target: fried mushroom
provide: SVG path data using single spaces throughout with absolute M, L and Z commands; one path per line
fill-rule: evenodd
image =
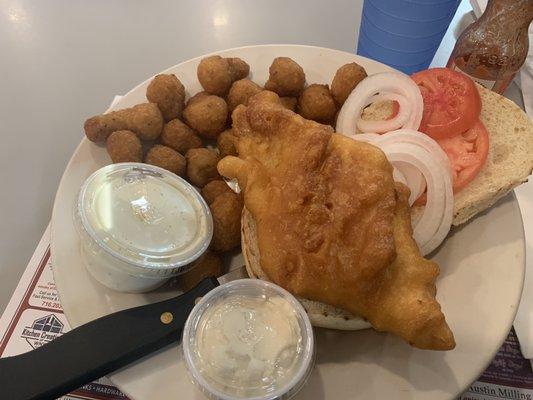
M 212 203 L 215 199 L 217 197 L 222 194 L 227 193 L 234 193 L 230 188 L 225 181 L 221 180 L 213 180 L 205 185 L 201 190 L 201 194 L 204 199 L 208 205 Z
M 166 122 L 181 117 L 184 108 L 185 94 L 185 88 L 179 79 L 173 74 L 160 74 L 155 76 L 147 87 L 146 96 L 149 102 L 157 104 Z
M 221 158 L 230 155 L 236 156 L 238 154 L 236 149 L 236 145 L 237 137 L 232 133 L 234 132 L 230 129 L 223 131 L 218 137 L 217 140 L 217 146 Z
M 295 97 L 280 97 L 280 101 L 283 106 L 288 109 L 295 112 L 298 101 L 299 100 Z
M 145 163 L 157 166 L 165 169 L 178 175 L 183 177 L 185 175 L 186 167 L 186 161 L 184 157 L 179 153 L 171 148 L 163 145 L 154 145 L 147 153 L 145 157 Z
M 239 58 L 225 58 L 215 55 L 201 59 L 197 69 L 197 77 L 204 90 L 211 94 L 219 96 L 225 96 L 228 92 L 233 82 L 246 77 L 249 72 L 249 65 Z
M 220 256 L 207 249 L 199 259 L 194 262 L 190 270 L 179 276 L 178 281 L 183 291 L 188 291 L 195 287 L 202 279 L 209 277 L 220 277 L 224 272 L 224 267 Z
M 182 154 L 185 154 L 189 149 L 202 147 L 202 140 L 193 130 L 179 119 L 173 119 L 164 125 L 160 138 L 162 144 L 169 147 Z
M 240 196 L 233 192 L 219 194 L 209 206 L 213 219 L 213 236 L 211 244 L 211 249 L 216 252 L 225 252 L 233 249 L 240 245 L 241 221 L 241 215 L 243 207 L 243 203 Z
M 220 179 L 220 176 L 217 170 L 217 164 L 219 160 L 219 156 L 215 151 L 205 148 L 196 148 L 188 151 L 185 156 L 187 163 L 187 177 L 190 183 L 200 188 L 204 187 L 209 182 L 216 179 Z
M 142 143 L 135 133 L 127 130 L 114 131 L 107 139 L 106 146 L 107 151 L 113 163 L 128 162 L 142 162 Z
M 327 124 L 331 123 L 335 117 L 336 109 L 336 105 L 327 85 L 313 84 L 303 90 L 298 100 L 298 105 L 297 109 L 299 114 L 303 117 L 320 123 Z
M 227 102 L 230 113 L 240 104 L 247 105 L 250 97 L 262 91 L 263 90 L 260 86 L 248 79 L 240 79 L 242 80 L 235 81 L 232 85 L 227 96 Z
M 342 106 L 349 95 L 358 84 L 362 80 L 367 77 L 367 73 L 363 67 L 356 63 L 352 62 L 341 66 L 336 72 L 331 85 L 331 93 L 338 107 Z
M 142 103 L 132 107 L 92 117 L 86 120 L 84 126 L 85 133 L 88 139 L 94 142 L 105 142 L 112 132 L 123 130 L 128 130 L 133 132 L 142 140 L 154 140 L 158 138 L 163 128 L 163 117 L 157 105 L 153 103 Z
M 214 95 L 202 94 L 190 100 L 187 105 L 183 113 L 184 119 L 188 126 L 195 130 L 202 136 L 208 139 L 215 139 L 226 127 L 226 123 L 228 115 L 228 108 L 225 100 L 220 97 Z
M 305 73 L 300 65 L 290 58 L 286 57 L 275 58 L 269 69 L 269 78 L 265 84 L 265 89 L 276 92 L 280 96 L 298 96 L 303 89 L 305 84 Z

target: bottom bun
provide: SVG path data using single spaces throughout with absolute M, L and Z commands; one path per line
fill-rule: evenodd
M 371 326 L 367 321 L 344 310 L 324 303 L 297 297 L 303 306 L 307 313 L 313 326 L 341 330 L 358 330 L 370 328 Z M 255 223 L 251 214 L 244 208 L 243 210 L 241 223 L 241 242 L 242 252 L 245 262 L 247 273 L 252 278 L 256 278 L 265 280 L 269 280 L 260 265 L 260 255 L 257 241 Z

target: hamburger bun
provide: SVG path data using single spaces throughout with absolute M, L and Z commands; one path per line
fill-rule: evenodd
M 347 311 L 319 302 L 297 297 L 303 306 L 307 313 L 313 326 L 333 329 L 346 330 L 357 330 L 370 328 L 372 326 L 361 317 L 355 316 Z M 252 278 L 256 278 L 265 280 L 269 280 L 261 268 L 260 259 L 260 255 L 257 241 L 255 223 L 251 214 L 244 208 L 242 213 L 241 226 L 241 244 L 242 252 L 248 275 Z
M 466 222 L 474 216 L 490 207 L 498 200 L 506 195 L 515 187 L 526 182 L 533 169 L 533 124 L 527 115 L 512 101 L 477 84 L 476 83 L 482 102 L 482 107 L 480 119 L 487 129 L 489 136 L 489 150 L 486 163 L 477 176 L 464 188 L 454 195 L 454 202 L 453 225 L 457 226 Z M 388 118 L 392 111 L 392 106 L 390 102 L 374 104 L 363 111 L 363 118 L 376 120 Z M 423 206 L 412 208 L 414 218 L 422 212 Z

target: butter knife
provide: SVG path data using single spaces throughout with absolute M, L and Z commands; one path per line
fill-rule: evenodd
M 218 278 L 206 278 L 190 291 L 176 297 L 160 302 L 128 309 L 107 315 L 80 326 L 64 334 L 58 338 L 36 349 L 17 356 L 0 358 L 0 397 L 11 400 L 53 400 L 99 378 L 108 374 L 181 339 L 181 335 L 185 322 L 197 299 L 221 284 L 234 280 L 248 277 L 244 266 L 233 270 Z

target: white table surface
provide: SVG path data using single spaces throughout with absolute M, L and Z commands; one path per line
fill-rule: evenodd
M 319 0 L 163 0 L 159 1 L 49 0 L 0 0 L 0 268 L 0 314 L 4 309 L 50 218 L 55 192 L 66 164 L 82 137 L 85 119 L 106 109 L 115 94 L 122 94 L 155 73 L 187 59 L 221 49 L 253 44 L 290 43 L 316 45 L 354 52 L 356 45 L 363 0 L 336 0 L 327 2 Z
M 315 45 L 355 52 L 363 0 L 199 0 L 124 1 L 82 0 L 0 0 L 0 217 L 0 314 L 5 307 L 50 218 L 55 192 L 66 164 L 83 135 L 82 125 L 85 119 L 104 110 L 116 94 L 122 94 L 155 73 L 177 63 L 196 56 L 221 49 L 253 44 L 290 43 Z M 444 65 L 454 44 L 456 33 L 467 21 L 471 7 L 467 0 L 463 0 L 434 61 L 434 65 Z M 519 91 L 514 86 L 508 95 L 513 101 L 521 102 Z

